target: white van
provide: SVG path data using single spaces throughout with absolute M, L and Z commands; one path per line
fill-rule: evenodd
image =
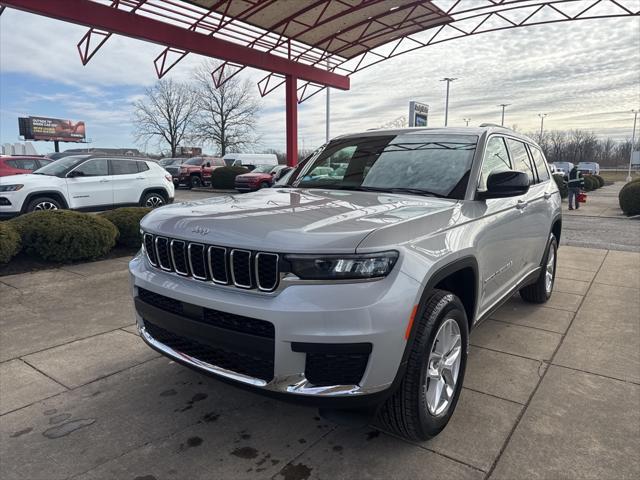
M 276 154 L 263 154 L 241 153 L 231 153 L 223 155 L 223 158 L 227 166 L 246 166 L 269 165 L 273 166 L 278 165 L 278 160 Z

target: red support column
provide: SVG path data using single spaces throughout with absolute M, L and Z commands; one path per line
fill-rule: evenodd
M 298 128 L 297 115 L 297 78 L 291 75 L 287 75 L 285 84 L 286 96 L 286 152 L 287 164 L 290 166 L 295 166 L 298 161 L 297 126 Z

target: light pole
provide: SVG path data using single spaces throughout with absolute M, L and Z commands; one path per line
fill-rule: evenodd
M 542 140 L 543 132 L 544 118 L 549 115 L 546 113 L 541 113 L 537 115 L 541 118 L 540 133 L 540 141 Z
M 446 94 L 445 111 L 445 115 L 444 126 L 446 127 L 448 124 L 448 113 L 449 99 L 450 83 L 456 80 L 457 80 L 457 78 L 447 77 L 444 78 L 439 81 L 447 81 Z
M 469 126 L 469 122 L 472 120 L 469 118 L 464 118 L 463 121 L 465 121 L 467 127 Z
M 501 126 L 504 126 L 505 112 L 505 108 L 512 104 L 499 104 L 498 106 L 502 107 L 502 113 L 501 122 Z
M 629 182 L 632 180 L 631 173 L 631 169 L 633 157 L 635 142 L 635 137 L 637 118 L 639 111 L 639 110 L 634 109 L 630 111 L 635 114 L 634 115 L 634 121 L 632 137 L 631 146 L 628 174 L 626 181 Z

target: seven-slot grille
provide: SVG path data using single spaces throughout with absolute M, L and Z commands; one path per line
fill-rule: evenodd
M 230 285 L 245 289 L 256 289 L 267 292 L 275 290 L 279 283 L 280 274 L 279 269 L 279 256 L 273 253 L 259 252 L 206 245 L 198 242 L 189 242 L 145 233 L 143 239 L 146 255 L 150 264 L 165 271 L 174 272 L 182 276 L 194 278 L 203 281 L 211 281 L 217 284 Z

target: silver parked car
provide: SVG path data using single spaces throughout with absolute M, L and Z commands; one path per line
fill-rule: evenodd
M 443 430 L 455 408 L 461 389 L 467 360 L 469 331 L 517 291 L 528 302 L 545 303 L 552 294 L 561 224 L 560 196 L 540 148 L 530 139 L 505 128 L 483 126 L 479 128 L 421 128 L 373 131 L 336 138 L 307 158 L 281 186 L 243 195 L 231 195 L 164 207 L 146 215 L 141 226 L 145 235 L 141 252 L 130 264 L 137 322 L 142 338 L 153 348 L 176 361 L 207 374 L 269 393 L 331 409 L 363 408 L 376 416 L 377 425 L 410 439 L 428 439 Z

